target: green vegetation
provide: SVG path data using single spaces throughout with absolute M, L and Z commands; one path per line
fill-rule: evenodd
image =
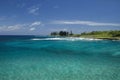
M 120 40 L 120 30 L 117 30 L 113 31 L 96 31 L 88 32 L 84 32 L 80 34 L 73 34 L 72 31 L 69 32 L 65 31 L 53 32 L 52 31 L 51 36 L 58 36 L 71 37 L 79 37 L 90 38 L 103 39 L 116 40 Z
M 86 33 L 84 32 L 85 33 L 81 33 L 80 37 L 86 37 L 84 38 L 88 37 L 86 38 L 92 38 L 105 39 L 118 40 L 119 39 L 120 41 L 120 31 L 116 31 L 118 30 L 114 31 L 94 31 Z
M 72 36 L 73 35 L 72 31 L 70 32 L 64 31 L 61 31 L 57 32 L 51 32 L 51 36 Z

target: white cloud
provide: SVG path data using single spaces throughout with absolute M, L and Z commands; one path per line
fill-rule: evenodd
M 64 27 L 63 31 L 67 31 L 66 27 L 65 29 Z
M 55 24 L 62 24 L 73 25 L 77 24 L 75 25 L 82 25 L 95 26 L 120 26 L 120 24 L 114 23 L 103 23 L 90 21 L 54 21 L 50 23 Z
M 30 27 L 30 31 L 33 31 L 37 28 L 32 27 L 31 29 Z
M 35 15 L 39 15 L 39 11 L 38 13 L 39 9 L 39 7 L 31 7 L 33 8 L 29 8 L 29 13 Z
M 59 31 L 68 31 L 68 29 L 66 28 L 53 28 L 49 30 L 52 32 Z
M 10 30 L 16 30 L 20 29 L 20 26 L 16 25 L 14 26 L 8 26 L 7 29 Z
M 21 25 L 15 25 L 11 26 L 0 26 L 0 31 L 12 31 L 21 29 Z
M 40 21 L 35 21 L 37 22 L 34 22 L 30 25 L 33 26 L 38 26 L 42 24 Z
M 0 32 L 3 31 L 11 31 L 24 30 L 28 30 L 32 31 L 36 30 L 36 27 L 45 25 L 41 23 L 43 22 L 37 21 L 32 23 L 26 24 L 19 24 L 13 25 L 9 25 L 3 26 L 5 25 L 0 26 Z
M 34 22 L 29 25 L 29 27 L 32 27 L 28 30 L 32 31 L 36 30 L 36 27 L 45 25 L 41 23 L 43 22 L 37 21 Z

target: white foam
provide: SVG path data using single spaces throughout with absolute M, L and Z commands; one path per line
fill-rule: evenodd
M 32 39 L 30 40 L 39 40 L 41 39 L 34 38 Z
M 34 38 L 30 40 L 61 40 L 72 41 L 85 40 L 91 41 L 96 40 L 102 40 L 100 39 L 87 38 L 82 38 L 78 37 L 80 38 L 76 37 L 69 37 L 65 38 Z

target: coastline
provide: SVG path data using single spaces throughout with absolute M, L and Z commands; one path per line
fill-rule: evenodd
M 107 38 L 96 38 L 98 39 L 109 40 L 120 40 L 120 38 L 115 38 L 117 37 L 113 38 L 109 38 L 105 37 Z
M 86 37 L 80 36 L 83 38 L 91 38 L 95 39 L 108 40 L 120 40 L 120 37 Z
M 81 36 L 77 36 L 73 35 L 71 36 L 51 36 L 49 37 L 62 38 L 75 38 L 88 39 L 89 39 L 93 40 L 91 39 L 96 40 L 98 39 L 99 40 L 120 40 L 120 37 L 98 37 L 89 35 L 85 36 L 79 35 Z
M 78 37 L 83 38 L 92 39 L 96 39 L 109 40 L 120 40 L 120 31 L 118 30 L 114 30 L 116 31 L 96 31 L 88 32 L 84 32 L 79 34 L 75 34 L 71 32 L 73 31 L 69 32 L 65 31 L 55 32 L 51 32 L 51 36 L 56 37 L 73 37 L 80 38 Z

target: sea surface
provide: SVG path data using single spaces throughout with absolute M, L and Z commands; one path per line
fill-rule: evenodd
M 0 36 L 0 80 L 120 80 L 120 41 L 103 40 L 99 40 L 79 38 L 57 38 L 51 37 L 31 36 Z

